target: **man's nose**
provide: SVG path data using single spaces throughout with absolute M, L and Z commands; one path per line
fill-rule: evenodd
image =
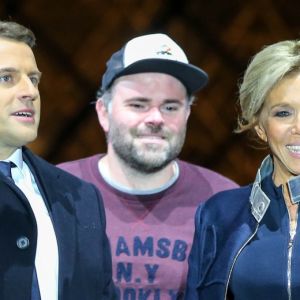
M 21 78 L 19 83 L 18 86 L 18 99 L 21 100 L 26 100 L 33 101 L 38 97 L 39 93 L 37 86 L 35 86 L 29 77 L 25 76 Z
M 164 119 L 162 113 L 158 107 L 152 107 L 147 113 L 147 115 L 145 119 L 145 123 L 157 124 L 161 124 L 164 123 Z

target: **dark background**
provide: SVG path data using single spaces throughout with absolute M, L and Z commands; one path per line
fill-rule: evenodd
M 94 99 L 107 59 L 128 40 L 138 35 L 156 32 L 163 32 L 168 34 L 182 46 L 192 63 L 205 69 L 211 78 L 208 86 L 197 95 L 198 99 L 192 110 L 189 122 L 187 139 L 180 157 L 185 160 L 211 168 L 233 179 L 243 185 L 254 179 L 257 168 L 266 151 L 252 147 L 255 143 L 244 134 L 240 135 L 232 133 L 236 125 L 238 83 L 251 57 L 265 45 L 287 39 L 298 39 L 300 31 L 300 1 L 276 0 L 231 1 L 171 0 L 160 1 L 148 0 L 112 0 L 108 1 L 94 0 L 63 0 L 59 1 L 39 0 L 2 0 L 0 4 L 1 19 L 16 21 L 32 29 L 37 36 L 37 46 L 35 52 L 39 68 L 43 74 L 40 90 L 42 97 L 42 118 L 38 140 L 30 145 L 33 150 L 52 163 L 75 159 L 105 151 L 105 138 L 99 126 L 93 106 L 88 103 Z

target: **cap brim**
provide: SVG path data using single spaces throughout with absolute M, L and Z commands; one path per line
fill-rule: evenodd
M 186 88 L 189 94 L 193 94 L 203 88 L 207 84 L 208 80 L 208 75 L 201 69 L 193 65 L 184 63 L 178 61 L 159 59 L 144 59 L 146 60 L 141 60 L 130 65 L 121 71 L 113 80 L 120 77 L 125 75 L 129 75 L 139 73 L 143 73 L 154 72 L 165 73 L 175 77 L 180 81 L 181 81 Z

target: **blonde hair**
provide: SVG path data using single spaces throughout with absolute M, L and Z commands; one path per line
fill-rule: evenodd
M 256 125 L 259 114 L 268 95 L 275 85 L 283 78 L 292 73 L 300 71 L 300 40 L 286 40 L 265 47 L 255 55 L 247 68 L 239 88 L 239 103 L 241 110 L 241 114 L 238 120 L 238 127 L 235 132 L 242 132 L 251 129 Z

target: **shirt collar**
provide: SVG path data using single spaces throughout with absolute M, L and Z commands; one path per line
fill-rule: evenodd
M 10 161 L 14 163 L 17 167 L 18 169 L 22 171 L 23 167 L 23 161 L 22 150 L 23 149 L 19 148 L 13 152 L 7 159 L 4 160 L 6 161 Z
M 124 193 L 135 195 L 150 195 L 154 194 L 159 193 L 167 189 L 171 186 L 172 186 L 174 182 L 178 179 L 180 171 L 179 172 L 179 167 L 177 161 L 175 160 L 173 164 L 173 176 L 169 179 L 167 183 L 166 183 L 162 186 L 158 188 L 146 190 L 128 188 L 119 184 L 111 179 L 106 170 L 103 164 L 100 159 L 98 162 L 98 169 L 101 175 L 105 181 L 107 183 L 114 188 Z

